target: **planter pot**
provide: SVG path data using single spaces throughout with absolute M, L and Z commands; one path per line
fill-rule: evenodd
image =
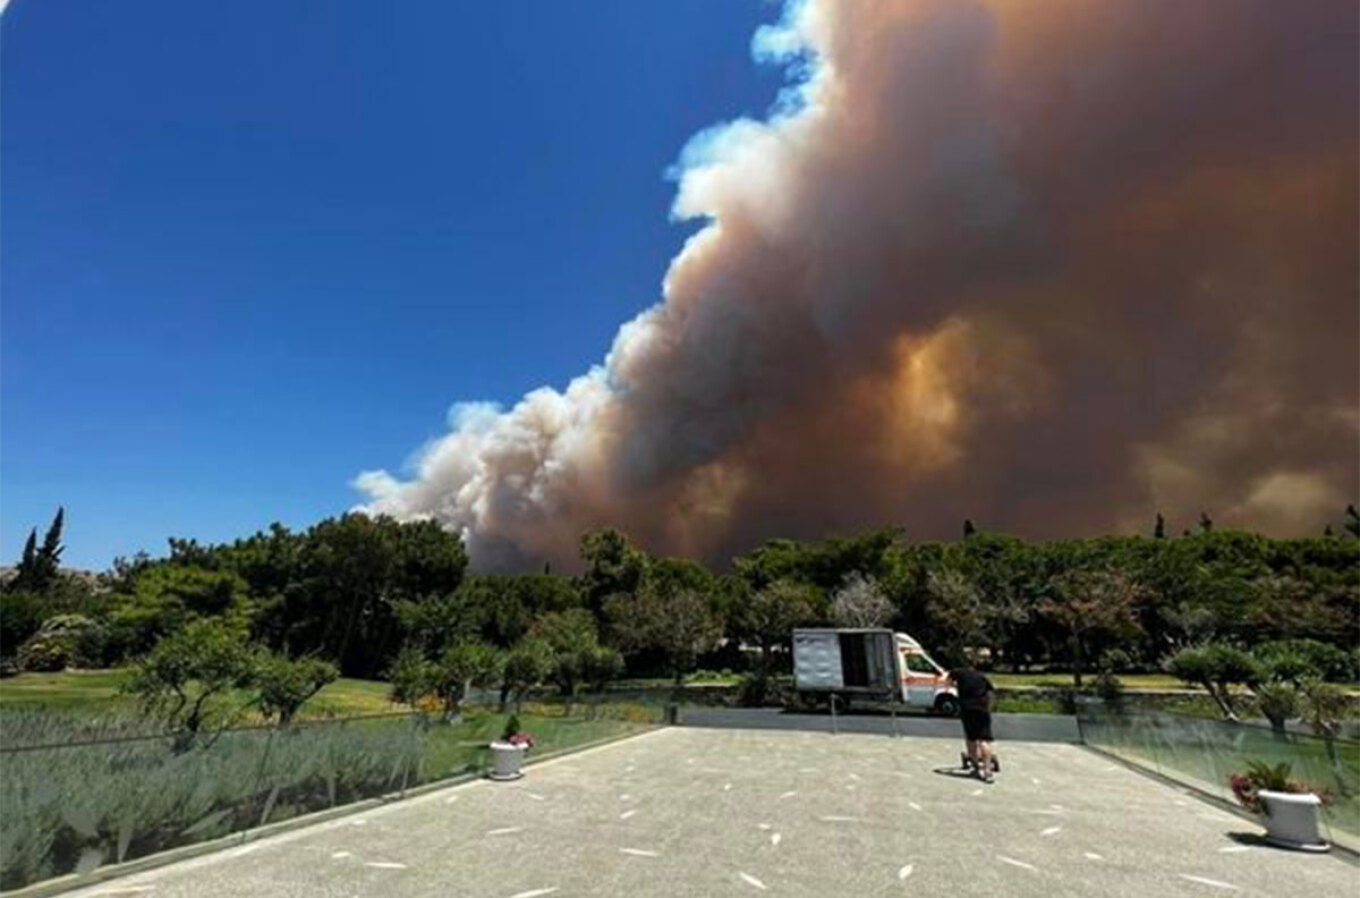
M 1266 841 L 1273 845 L 1298 850 L 1325 852 L 1331 847 L 1319 836 L 1318 815 L 1321 802 L 1318 796 L 1312 793 L 1286 793 L 1263 790 L 1257 793 L 1265 811 L 1263 820 L 1267 828 Z
M 523 776 L 521 768 L 527 746 L 496 741 L 489 745 L 492 755 L 492 769 L 488 776 L 492 779 L 499 781 L 515 780 Z

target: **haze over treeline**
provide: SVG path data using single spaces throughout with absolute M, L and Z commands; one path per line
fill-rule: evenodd
M 1117 3 L 922 0 L 793 3 L 781 23 L 755 35 L 757 60 L 788 67 L 789 86 L 766 121 L 734 121 L 696 136 L 680 157 L 674 216 L 707 221 L 669 266 L 660 302 L 623 326 L 603 362 L 559 390 L 544 386 L 508 409 L 475 402 L 456 406 L 452 432 L 424 448 L 406 480 L 378 470 L 357 477 L 369 510 L 406 519 L 432 517 L 464 535 L 475 566 L 501 570 L 572 561 L 583 529 L 618 525 L 650 550 L 719 562 L 771 536 L 810 537 L 894 523 L 918 538 L 951 536 L 965 516 L 1032 538 L 1138 531 L 1157 509 L 1184 523 L 1208 509 L 1226 525 L 1283 536 L 1313 534 L 1360 490 L 1360 381 L 1356 380 L 1357 288 L 1357 7 L 1347 0 Z

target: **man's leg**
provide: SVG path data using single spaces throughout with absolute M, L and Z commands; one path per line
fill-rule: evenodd
M 980 776 L 986 781 L 991 781 L 993 774 L 993 758 L 991 748 L 991 742 L 982 740 L 978 740 L 977 770 Z

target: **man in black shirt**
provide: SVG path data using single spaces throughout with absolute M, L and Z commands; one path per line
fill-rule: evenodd
M 999 771 L 999 765 L 992 746 L 991 711 L 995 688 L 988 678 L 970 666 L 953 669 L 948 676 L 957 691 L 961 708 L 961 717 L 965 733 L 968 759 L 972 762 L 973 768 L 985 782 L 992 782 L 995 772 Z

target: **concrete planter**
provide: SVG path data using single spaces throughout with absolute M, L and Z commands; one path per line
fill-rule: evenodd
M 527 746 L 498 741 L 489 745 L 492 755 L 492 768 L 488 778 L 499 781 L 515 780 L 523 776 L 522 765 Z
M 1258 793 L 1264 812 L 1263 819 L 1267 829 L 1266 841 L 1270 844 L 1291 849 L 1318 852 L 1328 851 L 1330 847 L 1319 835 L 1318 816 L 1321 800 L 1315 793 L 1286 793 L 1263 790 Z

